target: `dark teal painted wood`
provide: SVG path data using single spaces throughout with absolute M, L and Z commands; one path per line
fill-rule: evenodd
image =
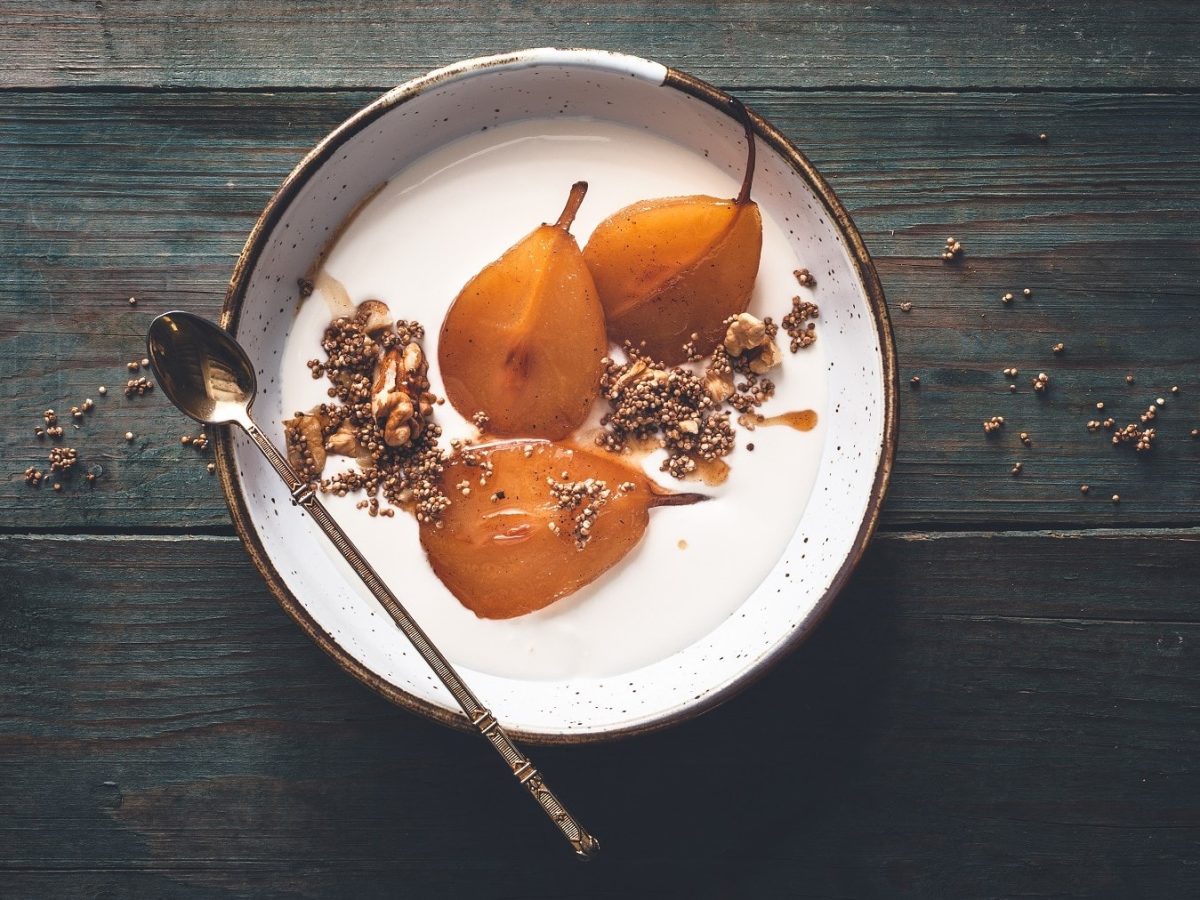
M 187 3 L 75 2 L 28 3 L 8 0 L 0 4 L 0 57 L 6 61 L 0 85 L 47 87 L 387 87 L 459 59 L 538 46 L 583 46 L 641 54 L 722 84 L 750 87 L 770 86 L 1092 87 L 1200 87 L 1200 12 L 1187 0 L 1095 0 L 1086 4 L 981 0 L 945 5 L 816 0 L 797 2 L 606 2 L 531 4 L 506 0 L 486 6 L 447 2 L 345 2 L 334 5 L 262 0 L 248 5 L 199 0 Z
M 748 693 L 708 716 L 670 732 L 609 746 L 539 750 L 539 765 L 606 844 L 606 854 L 590 868 L 573 864 L 549 828 L 493 770 L 482 744 L 394 709 L 345 676 L 277 609 L 234 538 L 0 538 L 0 787 L 0 874 L 9 895 L 382 896 L 1190 896 L 1200 888 L 1193 861 L 1200 834 L 1199 617 L 1192 601 L 1200 569 L 1200 531 L 1170 534 L 890 535 L 875 541 L 862 571 L 808 644 Z
M 852 211 L 874 255 L 892 307 L 902 371 L 901 450 L 883 525 L 897 527 L 1196 524 L 1200 502 L 1200 444 L 1186 435 L 1200 424 L 1200 355 L 1195 338 L 1200 261 L 1200 96 L 820 93 L 808 95 L 755 92 L 744 95 L 809 153 Z M 0 96 L 0 182 L 0 403 L 0 455 L 7 467 L 0 485 L 0 528 L 224 527 L 229 521 L 214 480 L 177 438 L 187 426 L 158 396 L 127 402 L 113 391 L 73 442 L 104 465 L 110 477 L 96 489 L 59 498 L 27 489 L 19 474 L 47 452 L 31 434 L 47 405 L 61 409 L 126 380 L 125 361 L 141 354 L 142 333 L 153 313 L 175 306 L 215 315 L 234 259 L 263 202 L 309 145 L 373 95 L 365 93 L 90 94 Z M 1157 396 L 1166 397 L 1159 448 L 1147 459 L 1083 428 L 1101 399 L 1121 422 L 1131 421 Z M 949 268 L 937 258 L 946 233 L 966 244 L 964 263 Z M 1003 414 L 1010 425 L 998 438 L 984 438 L 981 421 Z M 1053 376 L 1045 398 L 1032 395 L 1028 380 L 1040 370 Z M 999 294 L 1026 286 L 1035 296 L 1004 307 Z M 1010 396 L 1001 368 L 1017 365 L 1019 393 Z M 1023 449 L 1016 437 L 1021 429 L 1033 434 L 1033 449 Z M 130 293 L 144 298 L 135 311 L 125 304 Z M 1022 478 L 1008 474 L 1017 459 L 1025 465 Z M 120 438 L 128 428 L 140 437 L 130 446 Z M 1115 491 L 1123 498 L 1119 508 L 1103 500 Z M 906 385 L 914 373 L 923 379 L 918 392 Z M 1077 490 L 1084 481 L 1095 489 L 1085 500 Z M 1068 346 L 1061 358 L 1050 352 L 1059 340 Z

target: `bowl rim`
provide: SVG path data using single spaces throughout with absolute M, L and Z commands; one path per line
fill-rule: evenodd
M 750 110 L 754 133 L 787 161 L 821 201 L 844 240 L 867 299 L 879 339 L 884 391 L 884 423 L 880 455 L 863 518 L 849 553 L 821 597 L 793 633 L 728 684 L 688 706 L 635 725 L 601 731 L 574 733 L 510 730 L 513 738 L 536 745 L 563 745 L 604 742 L 665 729 L 710 711 L 760 679 L 816 630 L 861 559 L 877 525 L 892 471 L 898 436 L 898 374 L 893 334 L 884 294 L 874 264 L 851 217 L 828 184 L 803 153 L 775 127 Z M 343 121 L 310 150 L 282 182 L 258 217 L 234 266 L 221 313 L 221 326 L 235 333 L 252 272 L 274 228 L 300 190 L 341 145 L 379 117 L 432 88 L 494 68 L 573 64 L 627 73 L 665 72 L 661 86 L 683 91 L 737 120 L 736 102 L 729 94 L 686 72 L 626 54 L 579 48 L 534 48 L 498 55 L 468 59 L 430 72 L 393 88 Z M 286 584 L 259 539 L 237 477 L 231 427 L 221 425 L 215 443 L 217 472 L 233 524 L 252 562 L 280 606 L 310 638 L 344 670 L 394 704 L 461 731 L 473 730 L 465 716 L 414 696 L 392 684 L 351 656 L 306 610 Z

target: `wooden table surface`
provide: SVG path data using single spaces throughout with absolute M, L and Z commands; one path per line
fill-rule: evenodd
M 1188 435 L 1200 422 L 1200 10 L 1191 2 L 733 3 L 240 3 L 0 2 L 0 827 L 0 897 L 1013 897 L 1183 897 L 1200 895 L 1200 443 Z M 611 745 L 541 750 L 536 757 L 552 783 L 606 844 L 602 859 L 578 866 L 477 741 L 395 709 L 343 674 L 279 610 L 242 550 L 215 481 L 178 437 L 187 427 L 159 395 L 127 401 L 120 394 L 150 316 L 171 306 L 215 316 L 236 254 L 272 189 L 321 135 L 389 86 L 455 59 L 545 44 L 622 49 L 680 67 L 735 92 L 794 140 L 825 174 L 864 232 L 891 304 L 902 375 L 901 446 L 881 529 L 852 583 L 814 637 L 753 689 L 699 720 L 660 734 Z M 64 412 L 106 383 L 110 394 L 67 442 L 105 471 L 95 488 L 32 489 L 20 473 L 47 453 L 32 432 L 46 406 Z M 1101 400 L 1122 425 L 1163 396 L 1157 447 L 1140 456 L 1083 427 Z M 948 233 L 966 245 L 963 263 L 946 267 L 937 256 Z M 1010 423 L 999 439 L 985 439 L 979 422 L 997 414 Z M 1047 371 L 1052 390 L 1036 398 L 1027 380 Z M 1021 370 L 1010 395 L 1003 367 Z

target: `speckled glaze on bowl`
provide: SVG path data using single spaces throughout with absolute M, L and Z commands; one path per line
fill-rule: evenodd
M 815 488 L 785 555 L 740 609 L 699 642 L 655 664 L 612 678 L 524 681 L 465 671 L 463 676 L 516 737 L 536 743 L 567 743 L 611 738 L 666 727 L 709 709 L 750 683 L 814 628 L 857 563 L 875 527 L 891 470 L 896 432 L 896 364 L 884 297 L 866 249 L 844 208 L 804 156 L 765 120 L 753 118 L 760 152 L 754 194 L 760 205 L 791 226 L 795 251 L 820 280 L 820 339 L 828 359 L 828 406 L 822 412 L 828 429 Z M 535 49 L 459 63 L 400 86 L 351 117 L 315 147 L 286 179 L 254 227 L 233 273 L 223 312 L 223 324 L 236 334 L 257 365 L 261 392 L 255 407 L 256 419 L 278 446 L 283 446 L 280 362 L 296 302 L 296 282 L 340 223 L 376 186 L 437 146 L 499 123 L 534 117 L 585 115 L 646 129 L 736 169 L 744 154 L 743 134 L 727 95 L 689 75 L 639 58 L 592 50 Z M 322 538 L 247 439 L 224 429 L 217 443 L 218 469 L 234 523 L 253 561 L 284 609 L 342 667 L 393 702 L 455 727 L 467 727 L 452 700 L 398 631 L 376 630 L 380 619 L 358 600 L 351 576 L 316 545 Z

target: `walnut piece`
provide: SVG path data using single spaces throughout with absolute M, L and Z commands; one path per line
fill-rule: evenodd
M 623 393 L 628 386 L 642 378 L 649 368 L 648 362 L 643 359 L 635 359 L 628 367 L 613 383 L 608 393 L 609 399 L 616 399 Z
M 372 334 L 391 329 L 393 322 L 389 307 L 380 300 L 368 299 L 357 306 L 354 319 L 362 328 L 365 333 Z
M 777 345 L 768 330 L 766 323 L 749 313 L 742 313 L 732 318 L 729 322 L 723 344 L 726 351 L 732 357 L 740 357 L 744 359 L 751 372 L 760 376 L 781 363 L 782 356 Z
M 423 432 L 426 419 L 432 412 L 435 396 L 428 391 L 427 362 L 419 345 L 414 341 L 401 348 L 393 348 L 383 355 L 376 367 L 371 399 L 372 411 L 383 430 L 385 443 L 392 447 L 401 447 L 409 444 Z
M 731 397 L 735 391 L 734 383 L 731 375 L 719 373 L 710 368 L 705 371 L 703 378 L 704 387 L 710 398 L 718 405 L 723 403 Z
M 729 322 L 723 344 L 728 353 L 732 356 L 739 356 L 748 351 L 756 349 L 769 340 L 765 323 L 749 313 L 741 313 L 732 318 Z
M 340 455 L 354 458 L 364 468 L 370 465 L 373 460 L 372 454 L 361 444 L 356 428 L 350 421 L 346 419 L 339 427 L 325 442 L 325 449 L 329 454 Z
M 760 347 L 757 354 L 752 356 L 748 364 L 752 373 L 760 375 L 764 374 L 780 364 L 782 360 L 782 354 L 774 340 L 768 339 L 768 341 Z
M 297 413 L 294 417 L 283 422 L 285 433 L 288 460 L 294 471 L 302 477 L 314 477 L 322 472 L 326 461 L 326 454 L 323 430 L 326 423 L 315 410 L 309 413 Z

